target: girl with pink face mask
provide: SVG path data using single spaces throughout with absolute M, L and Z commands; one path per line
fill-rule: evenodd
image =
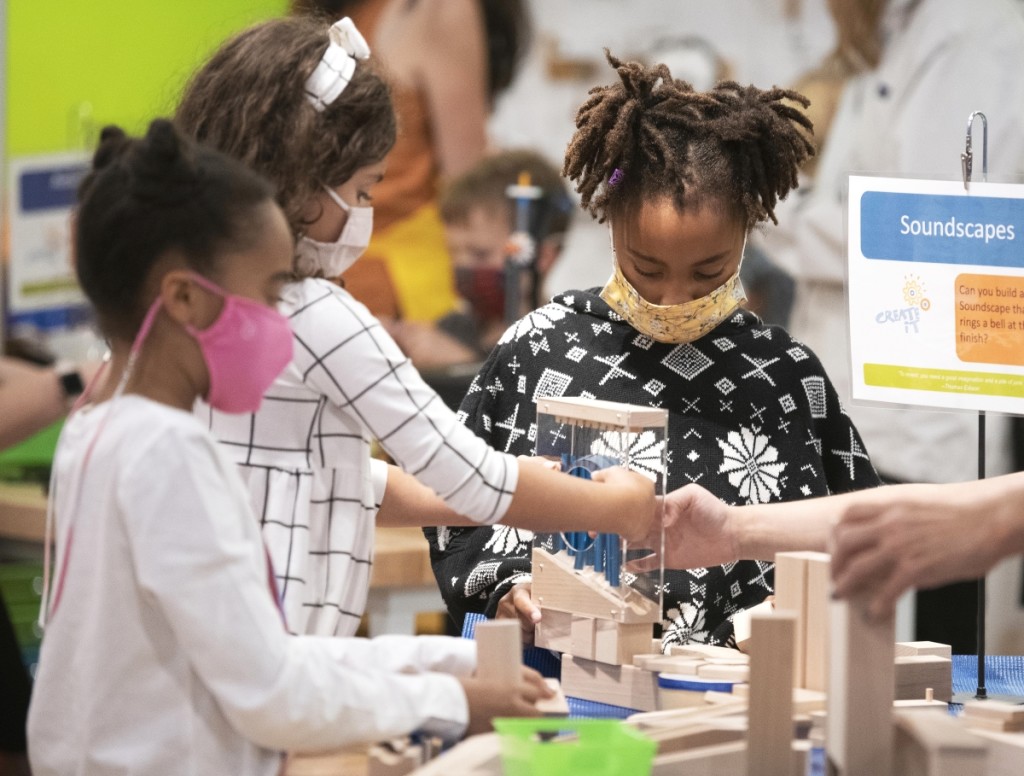
M 308 18 L 288 18 L 259 25 L 229 40 L 191 80 L 177 113 L 178 124 L 200 140 L 251 165 L 276 184 L 278 200 L 297 239 L 294 281 L 283 288 L 281 310 L 289 319 L 294 338 L 294 358 L 266 393 L 260 412 L 236 416 L 207 408 L 198 410 L 230 458 L 240 467 L 266 539 L 292 633 L 353 636 L 366 606 L 375 524 L 426 526 L 506 523 L 525 528 L 610 530 L 638 539 L 647 535 L 656 520 L 653 489 L 641 476 L 618 470 L 600 484 L 574 479 L 494 450 L 469 431 L 426 384 L 381 325 L 362 304 L 331 280 L 352 265 L 368 243 L 372 224 L 372 190 L 385 173 L 385 160 L 397 132 L 389 89 L 376 70 L 364 40 L 347 18 L 332 26 Z M 397 466 L 370 459 L 370 440 L 377 440 Z M 629 527 L 620 523 L 623 514 L 632 515 Z
M 33 773 L 170 773 L 277 774 L 283 750 L 314 750 L 405 734 L 417 728 L 447 736 L 486 725 L 493 714 L 529 714 L 542 691 L 538 675 L 527 673 L 522 684 L 495 684 L 450 675 L 468 675 L 474 666 L 473 644 L 459 640 L 395 637 L 381 641 L 289 636 L 260 531 L 236 468 L 191 411 L 199 396 L 223 412 L 258 411 L 263 393 L 292 358 L 293 337 L 287 320 L 274 306 L 293 269 L 293 240 L 268 183 L 234 160 L 185 140 L 168 121 L 155 121 L 143 140 L 131 140 L 113 126 L 105 129 L 90 173 L 81 186 L 75 233 L 76 270 L 112 348 L 105 386 L 87 391 L 63 431 L 54 462 L 55 572 L 43 599 L 46 630 L 29 716 L 29 752 Z

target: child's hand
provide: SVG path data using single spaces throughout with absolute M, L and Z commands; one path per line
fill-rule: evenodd
M 460 679 L 467 698 L 469 710 L 469 722 L 466 735 L 471 735 L 491 731 L 494 717 L 531 717 L 540 716 L 535 704 L 538 700 L 554 697 L 554 692 L 547 686 L 539 673 L 527 667 L 522 667 L 520 681 L 516 683 L 493 681 L 476 677 Z
M 527 582 L 514 585 L 509 592 L 500 599 L 496 614 L 497 618 L 519 618 L 523 644 L 528 647 L 533 645 L 535 625 L 541 620 L 541 611 L 533 601 L 531 597 L 532 583 Z
M 639 547 L 648 546 L 642 543 L 660 531 L 654 487 L 654 483 L 643 475 L 618 466 L 615 466 L 593 472 L 592 479 L 603 484 L 605 488 L 615 489 L 615 493 L 609 493 L 608 499 L 617 499 L 622 505 L 622 514 L 621 527 L 617 532 L 627 540 Z

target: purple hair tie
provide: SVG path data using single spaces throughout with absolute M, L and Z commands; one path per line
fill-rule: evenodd
M 618 185 L 623 180 L 624 176 L 623 171 L 619 168 L 615 168 L 612 173 L 608 181 L 609 187 L 614 187 Z

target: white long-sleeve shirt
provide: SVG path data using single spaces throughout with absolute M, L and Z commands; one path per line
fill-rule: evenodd
M 850 405 L 849 321 L 844 283 L 846 275 L 845 190 L 848 174 L 899 176 L 960 180 L 967 118 L 975 109 L 986 113 L 989 124 L 989 180 L 1015 180 L 1024 172 L 1024 63 L 1024 9 L 1010 0 L 965 3 L 961 0 L 890 0 L 883 21 L 885 40 L 881 61 L 875 69 L 852 77 L 845 86 L 812 185 L 793 194 L 777 210 L 779 225 L 764 232 L 762 239 L 769 256 L 798 281 L 790 331 L 817 352 L 864 440 L 880 473 L 903 480 L 939 482 L 972 479 L 976 472 L 976 414 Z M 1008 455 L 1002 418 L 989 417 L 989 473 L 1006 471 Z M 981 180 L 981 122 L 973 128 L 974 180 Z
M 288 285 L 282 293 L 281 312 L 289 317 L 294 336 L 294 359 L 268 391 L 258 414 L 230 415 L 203 408 L 198 411 L 231 460 L 240 467 L 277 573 L 289 627 L 296 634 L 353 635 L 366 606 L 371 567 L 376 510 L 385 489 L 386 467 L 370 458 L 370 439 L 377 439 L 397 465 L 437 492 L 454 511 L 483 523 L 497 523 L 506 512 L 519 478 L 516 458 L 494 450 L 465 427 L 423 379 L 380 324 L 365 307 L 338 285 L 322 279 L 308 279 Z
M 34 774 L 276 774 L 281 750 L 316 750 L 399 735 L 420 728 L 458 735 L 467 720 L 466 698 L 454 674 L 470 674 L 476 662 L 473 644 L 457 639 L 394 636 L 371 640 L 290 636 L 275 599 L 261 535 L 236 469 L 194 416 L 137 396 L 126 396 L 74 415 L 68 422 L 57 453 L 57 597 L 45 632 L 28 724 L 30 758 Z M 99 436 L 83 470 L 83 460 L 98 431 Z

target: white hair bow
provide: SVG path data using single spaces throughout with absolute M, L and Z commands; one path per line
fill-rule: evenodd
M 322 111 L 339 97 L 350 81 L 355 70 L 357 60 L 366 60 L 370 54 L 370 49 L 365 39 L 348 16 L 332 25 L 329 31 L 329 44 L 316 68 L 306 81 L 304 89 L 307 98 L 318 112 Z

